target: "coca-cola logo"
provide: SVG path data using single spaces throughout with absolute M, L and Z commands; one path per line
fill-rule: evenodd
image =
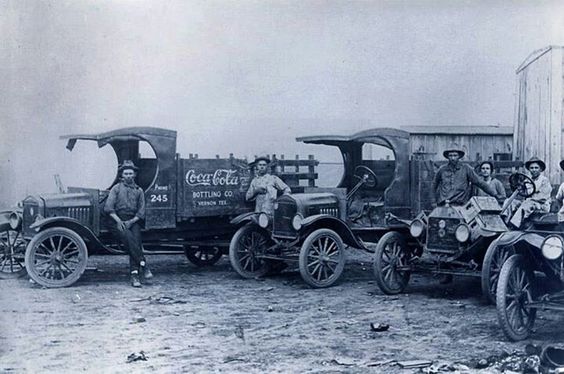
M 229 169 L 218 169 L 211 173 L 199 173 L 192 169 L 187 171 L 185 178 L 186 183 L 190 186 L 235 186 L 239 184 L 239 177 L 237 174 L 237 170 Z

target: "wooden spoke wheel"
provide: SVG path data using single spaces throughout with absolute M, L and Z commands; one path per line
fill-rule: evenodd
M 496 240 L 494 240 L 487 249 L 483 262 L 481 276 L 481 281 L 482 293 L 486 301 L 486 302 L 494 304 L 496 301 L 496 295 L 497 285 L 502 266 L 509 257 L 516 253 L 513 246 L 498 245 Z
M 247 224 L 239 229 L 232 238 L 229 249 L 229 256 L 230 262 L 234 270 L 241 276 L 245 278 L 253 278 L 263 276 L 268 273 L 271 264 L 261 256 L 272 243 L 266 231 L 254 224 Z
M 408 268 L 411 254 L 401 233 L 392 231 L 387 233 L 378 241 L 375 252 L 374 267 L 374 272 L 378 286 L 386 294 L 391 295 L 401 293 L 407 286 L 410 278 L 411 272 Z
M 20 231 L 17 231 L 8 229 L 0 232 L 0 279 L 4 279 L 17 278 L 22 276 L 26 273 L 25 266 L 25 250 L 26 244 Z
M 185 246 L 185 254 L 188 260 L 196 266 L 201 267 L 211 266 L 218 262 L 222 255 L 223 254 L 221 248 L 217 246 L 200 246 L 196 248 L 192 248 L 189 246 Z
M 343 272 L 345 261 L 344 245 L 342 240 L 336 232 L 328 229 L 320 229 L 311 233 L 304 241 L 301 248 L 299 258 L 299 265 L 300 273 L 304 281 L 309 285 L 315 288 L 329 287 L 337 281 Z
M 496 295 L 496 306 L 498 319 L 502 329 L 505 334 L 510 340 L 515 341 L 523 340 L 528 337 L 533 327 L 536 315 L 536 309 L 528 308 L 527 304 L 533 301 L 533 288 L 534 276 L 533 272 L 526 269 L 525 258 L 521 255 L 513 255 L 503 265 L 499 278 Z
M 27 247 L 25 255 L 25 264 L 29 275 L 33 281 L 45 287 L 53 288 L 70 286 L 79 279 L 86 267 L 88 255 L 86 245 L 80 235 L 70 229 L 61 227 L 53 227 L 40 232 L 31 240 Z

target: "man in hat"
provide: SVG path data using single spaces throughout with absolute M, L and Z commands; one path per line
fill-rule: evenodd
M 515 228 L 520 228 L 523 221 L 536 211 L 541 212 L 550 212 L 550 206 L 552 187 L 548 178 L 541 174 L 546 170 L 546 164 L 540 159 L 536 157 L 533 157 L 525 163 L 525 166 L 528 171 L 535 186 L 536 192 L 531 196 L 527 198 L 518 205 L 517 209 L 510 220 L 510 222 Z
M 506 197 L 506 192 L 502 182 L 497 179 L 492 177 L 494 166 L 492 161 L 487 160 L 481 162 L 479 166 L 480 173 L 484 181 L 492 187 L 496 191 L 496 195 L 499 203 L 502 205 Z M 490 196 L 478 188 L 474 188 L 474 196 Z
M 270 161 L 268 157 L 257 157 L 253 163 L 255 167 L 256 175 L 251 182 L 248 190 L 246 194 L 247 201 L 255 200 L 255 212 L 259 213 L 263 212 L 271 216 L 273 215 L 274 207 L 274 202 L 277 197 L 277 192 L 281 191 L 285 194 L 291 193 L 290 188 L 278 177 L 268 173 L 268 168 Z
M 472 191 L 472 185 L 476 186 L 488 194 L 494 197 L 499 198 L 495 189 L 477 175 L 473 169 L 469 166 L 458 162 L 466 153 L 462 150 L 454 147 L 444 151 L 443 156 L 449 160 L 448 164 L 441 166 L 435 175 L 433 181 L 433 188 L 438 206 L 444 205 L 447 201 L 452 205 L 463 205 L 470 199 Z
M 134 181 L 138 169 L 131 160 L 125 160 L 118 170 L 121 176 L 121 181 L 111 188 L 105 205 L 104 210 L 113 220 L 116 225 L 109 225 L 112 232 L 122 243 L 128 252 L 130 257 L 130 265 L 131 283 L 133 287 L 141 287 L 140 276 L 140 271 L 145 281 L 154 277 L 146 264 L 143 252 L 141 234 L 141 226 L 140 222 L 145 218 L 145 207 L 144 192 Z

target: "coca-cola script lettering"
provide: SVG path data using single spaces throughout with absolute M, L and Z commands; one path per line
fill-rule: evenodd
M 197 173 L 195 170 L 191 169 L 186 173 L 185 182 L 190 186 L 237 186 L 239 183 L 239 178 L 237 174 L 237 170 L 229 169 L 218 169 L 212 173 Z

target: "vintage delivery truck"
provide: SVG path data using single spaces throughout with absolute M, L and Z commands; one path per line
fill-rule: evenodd
M 144 127 L 133 127 L 92 135 L 71 135 L 61 137 L 67 141 L 67 149 L 72 150 L 78 141 L 95 141 L 99 147 L 110 146 L 115 152 L 117 162 L 121 164 L 124 160 L 132 160 L 139 168 L 136 182 L 145 191 L 146 217 L 144 222 L 143 245 L 146 253 L 166 253 L 184 250 L 189 260 L 197 265 L 213 264 L 222 256 L 235 230 L 229 222 L 233 217 L 253 209 L 245 203 L 244 195 L 248 187 L 250 172 L 247 162 L 233 157 L 212 159 L 182 158 L 176 153 L 176 132 L 160 128 Z M 26 271 L 35 282 L 46 287 L 58 287 L 69 286 L 79 279 L 86 267 L 88 257 L 93 254 L 122 253 L 120 246 L 108 230 L 109 219 L 102 212 L 110 188 L 120 180 L 117 173 L 114 182 L 104 190 L 81 187 L 69 187 L 65 193 L 32 195 L 24 199 L 20 209 L 0 213 L 0 266 L 3 278 L 22 275 Z M 147 143 L 155 157 L 140 156 L 140 143 Z

